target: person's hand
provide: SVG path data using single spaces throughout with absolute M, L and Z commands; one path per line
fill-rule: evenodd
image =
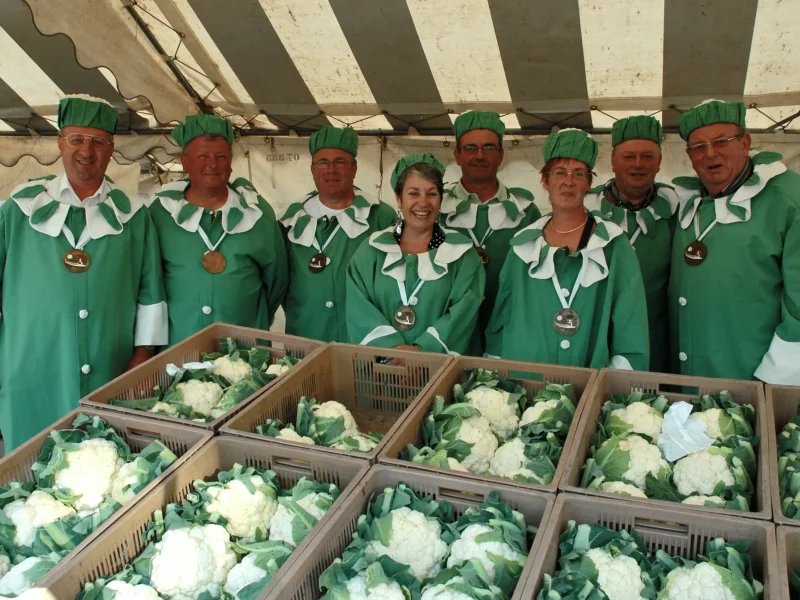
M 414 345 L 409 345 L 404 344 L 393 347 L 397 350 L 412 351 L 419 352 L 420 350 L 418 346 Z M 393 366 L 406 366 L 406 360 L 402 358 L 393 358 L 390 364 Z
M 150 359 L 155 353 L 153 349 L 149 347 L 141 346 L 135 348 L 133 356 L 126 366 L 125 371 L 129 371 Z

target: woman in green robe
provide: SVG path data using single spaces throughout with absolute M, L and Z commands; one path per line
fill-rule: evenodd
M 649 340 L 645 291 L 636 255 L 622 229 L 599 213 L 587 213 L 583 201 L 590 188 L 598 150 L 596 142 L 582 130 L 566 129 L 548 136 L 544 144 L 545 165 L 541 172 L 543 187 L 548 191 L 553 211 L 517 234 L 511 241 L 511 250 L 501 272 L 497 301 L 487 331 L 487 354 L 508 359 L 583 367 L 647 370 L 649 363 Z
M 408 350 L 457 354 L 466 352 L 475 327 L 485 287 L 485 272 L 481 260 L 470 239 L 462 234 L 444 229 L 437 222 L 442 200 L 444 167 L 431 154 L 411 154 L 398 161 L 391 178 L 400 212 L 397 224 L 371 235 L 369 242 L 360 247 L 348 265 L 346 290 L 348 335 L 351 343 Z

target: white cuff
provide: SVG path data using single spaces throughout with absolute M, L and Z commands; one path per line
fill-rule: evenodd
M 612 369 L 627 370 L 633 370 L 631 363 L 622 355 L 615 355 L 611 357 L 608 368 Z
M 800 385 L 800 342 L 788 342 L 783 340 L 775 334 L 768 350 L 755 372 L 754 376 L 765 383 L 785 385 Z
M 168 308 L 165 302 L 152 305 L 145 305 L 137 304 L 137 310 L 135 326 L 134 347 L 145 346 L 164 346 L 168 344 Z
M 380 325 L 370 332 L 360 343 L 360 345 L 367 345 L 371 342 L 375 340 L 383 337 L 387 337 L 396 333 L 397 333 L 395 329 L 388 325 Z
M 439 342 L 444 349 L 446 353 L 455 356 L 459 356 L 459 354 L 455 352 L 451 352 L 446 345 L 442 340 L 439 335 L 438 331 L 434 327 L 430 327 L 424 332 L 432 336 L 435 340 Z

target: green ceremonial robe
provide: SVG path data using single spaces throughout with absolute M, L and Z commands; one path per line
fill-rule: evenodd
M 702 196 L 700 180 L 694 177 L 683 177 L 673 180 L 680 199 L 679 222 L 674 241 L 669 299 L 674 368 L 681 374 L 749 380 L 755 378 L 774 384 L 800 385 L 800 174 L 786 169 L 779 154 L 764 152 L 753 156 L 754 173 L 733 195 L 716 199 Z M 716 219 L 717 223 L 702 239 L 709 252 L 703 263 L 692 267 L 683 259 L 687 246 L 697 238 L 695 226 L 702 234 Z
M 544 217 L 515 236 L 501 274 L 497 300 L 487 333 L 487 354 L 505 359 L 594 368 L 608 367 L 647 370 L 649 362 L 649 346 L 644 287 L 636 256 L 621 228 L 595 213 L 596 226 L 585 249 L 571 254 L 565 249 L 550 247 L 545 240 L 543 230 L 551 216 Z M 561 293 L 567 303 L 576 282 L 580 283 L 571 306 L 580 318 L 579 328 L 570 335 L 561 334 L 554 328 L 554 316 L 563 308 L 551 277 L 556 273 Z
M 668 293 L 672 244 L 676 222 L 675 214 L 678 206 L 678 199 L 673 187 L 656 182 L 656 197 L 647 208 L 634 212 L 613 204 L 609 198 L 608 189 L 613 179 L 604 185 L 596 187 L 586 197 L 584 203 L 588 210 L 601 212 L 605 218 L 619 225 L 625 233 L 636 253 L 645 287 L 650 343 L 650 371 L 667 373 L 671 369 L 669 331 Z
M 79 399 L 122 373 L 136 346 L 163 345 L 167 340 L 167 314 L 160 263 L 158 238 L 150 215 L 138 198 L 129 198 L 108 180 L 93 197 L 79 201 L 65 175 L 34 180 L 16 188 L 10 199 L 0 206 L 0 429 L 4 437 L 5 451 L 9 452 L 79 405 Z M 92 261 L 84 273 L 69 272 L 62 259 L 73 246 L 62 232 L 63 225 L 71 232 L 78 246 L 87 239 L 84 249 Z
M 482 263 L 469 238 L 457 232 L 444 230 L 445 240 L 439 247 L 419 255 L 408 254 L 402 251 L 391 227 L 377 232 L 356 252 L 347 269 L 347 325 L 350 343 L 383 347 L 392 347 L 403 344 L 419 346 L 422 351 L 442 353 L 461 354 L 467 350 L 476 325 L 486 278 Z M 415 325 L 406 331 L 400 330 L 394 320 L 395 311 L 403 305 L 398 285 L 402 285 L 416 317 Z M 412 295 L 419 282 L 423 282 L 416 295 L 416 301 L 412 300 Z
M 327 342 L 346 342 L 348 338 L 346 324 L 345 296 L 347 264 L 359 246 L 368 239 L 371 233 L 391 225 L 395 218 L 395 211 L 386 204 L 362 195 L 356 190 L 357 194 L 351 206 L 343 211 L 332 211 L 323 205 L 315 190 L 300 201 L 290 205 L 281 219 L 289 262 L 289 288 L 283 305 L 286 315 L 286 333 Z M 310 260 L 322 247 L 330 263 L 320 272 L 314 273 L 309 268 Z
M 184 194 L 190 183 L 185 180 L 163 186 L 156 194 L 150 210 L 159 237 L 169 313 L 169 344 L 173 345 L 214 322 L 221 322 L 268 330 L 286 292 L 288 277 L 286 252 L 281 233 L 273 210 L 246 179 L 240 178 L 229 184 L 228 201 L 218 212 L 203 209 L 186 201 Z M 202 266 L 203 255 L 210 250 L 200 234 L 199 228 L 204 232 L 212 246 L 225 257 L 226 265 L 222 273 L 212 274 Z

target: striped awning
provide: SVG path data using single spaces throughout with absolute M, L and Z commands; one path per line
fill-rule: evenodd
M 53 134 L 56 102 L 65 94 L 84 93 L 101 97 L 120 107 L 120 133 L 161 133 L 188 113 L 212 110 L 232 118 L 243 135 L 305 135 L 327 123 L 352 126 L 367 134 L 445 134 L 460 111 L 479 108 L 500 111 L 511 133 L 547 134 L 554 126 L 606 131 L 618 117 L 634 113 L 657 114 L 668 131 L 675 131 L 679 112 L 709 97 L 748 103 L 750 129 L 768 131 L 800 129 L 800 60 L 800 0 L 68 0 L 3 0 L 0 4 L 0 130 L 7 134 Z

